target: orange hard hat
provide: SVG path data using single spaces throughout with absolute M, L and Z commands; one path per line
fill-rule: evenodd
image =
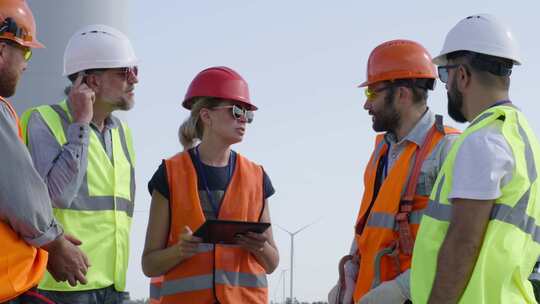
M 37 40 L 36 33 L 36 24 L 32 13 L 25 0 L 0 0 L 0 39 L 6 39 L 11 40 L 23 46 L 31 48 L 42 48 L 45 46 Z
M 257 107 L 251 103 L 248 86 L 247 82 L 235 71 L 233 69 L 226 67 L 220 66 L 208 68 L 200 72 L 192 81 L 188 89 L 182 104 L 184 108 L 191 109 L 195 97 L 212 97 L 236 101 L 251 110 L 257 110 Z
M 429 53 L 423 46 L 416 42 L 408 40 L 392 40 L 381 44 L 372 51 L 369 57 L 367 67 L 367 80 L 358 86 L 363 87 L 382 81 L 391 81 L 401 79 L 436 79 L 436 68 Z

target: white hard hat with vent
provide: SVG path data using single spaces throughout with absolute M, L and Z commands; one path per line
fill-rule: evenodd
M 128 38 L 121 32 L 109 26 L 96 24 L 84 27 L 71 37 L 66 47 L 64 54 L 64 64 L 63 75 L 68 76 L 78 72 L 90 69 L 129 67 L 137 65 L 138 61 L 132 46 Z
M 517 65 L 521 65 L 521 59 L 519 53 L 519 47 L 513 34 L 509 27 L 493 16 L 488 14 L 480 14 L 467 17 L 456 24 L 447 35 L 441 53 L 432 60 L 437 65 L 442 65 L 446 64 L 446 55 L 453 52 L 460 51 L 468 51 L 509 59 Z

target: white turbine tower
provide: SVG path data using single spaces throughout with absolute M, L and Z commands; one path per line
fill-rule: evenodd
M 292 304 L 293 298 L 293 273 L 294 273 L 293 269 L 294 259 L 294 236 L 300 232 L 315 224 L 318 220 L 315 221 L 302 227 L 294 232 L 291 232 L 282 227 L 278 225 L 276 226 L 285 232 L 288 233 L 291 239 L 291 245 L 290 266 L 290 296 L 291 302 Z

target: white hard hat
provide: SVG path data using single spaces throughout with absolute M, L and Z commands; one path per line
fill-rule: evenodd
M 433 58 L 433 62 L 437 65 L 442 65 L 446 64 L 446 55 L 453 52 L 460 51 L 468 51 L 509 59 L 513 61 L 515 65 L 521 65 L 521 60 L 519 54 L 519 48 L 515 38 L 509 27 L 493 16 L 488 14 L 479 14 L 467 17 L 456 24 L 447 35 L 441 52 L 437 57 Z
M 66 47 L 64 54 L 64 64 L 63 75 L 68 76 L 78 72 L 90 69 L 129 67 L 136 65 L 138 61 L 131 44 L 128 38 L 121 32 L 109 26 L 96 24 L 98 25 L 90 25 L 83 28 L 74 34 L 70 39 Z

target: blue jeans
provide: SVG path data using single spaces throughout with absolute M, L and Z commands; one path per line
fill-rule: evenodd
M 71 291 L 67 292 L 61 291 L 52 291 L 38 289 L 39 293 L 45 296 L 53 301 L 57 304 L 122 304 L 126 293 L 116 291 L 113 285 L 109 287 L 84 291 Z

